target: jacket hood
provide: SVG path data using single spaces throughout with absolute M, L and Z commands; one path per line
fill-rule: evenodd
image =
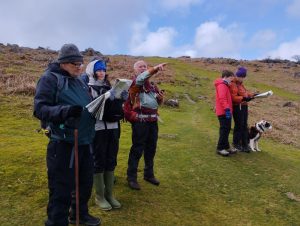
M 216 79 L 214 83 L 215 87 L 219 86 L 221 84 L 227 85 L 226 84 L 222 78 L 218 78 L 220 79 Z
M 95 60 L 91 62 L 87 65 L 86 70 L 86 74 L 87 74 L 89 78 L 89 82 L 88 85 L 100 86 L 104 86 L 102 85 L 106 84 L 106 81 L 104 81 L 96 80 L 94 76 L 94 67 L 95 63 L 99 61 L 100 60 Z M 107 76 L 106 74 L 106 76 L 105 79 Z
M 93 60 L 95 61 L 91 61 L 87 66 L 86 69 L 86 73 L 89 77 L 90 79 L 93 78 L 94 74 L 94 67 L 95 63 L 99 60 Z

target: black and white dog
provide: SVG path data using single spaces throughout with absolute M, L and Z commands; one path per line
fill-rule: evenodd
M 263 132 L 264 132 L 267 130 L 273 129 L 272 128 L 272 124 L 264 120 L 259 121 L 261 122 L 255 123 L 255 126 L 252 126 L 249 131 L 249 145 L 250 147 L 253 152 L 260 151 L 261 151 L 258 147 L 258 141 L 260 138 Z

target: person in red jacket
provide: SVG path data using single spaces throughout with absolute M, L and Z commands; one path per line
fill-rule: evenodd
M 249 153 L 251 149 L 248 144 L 248 102 L 254 99 L 254 94 L 250 92 L 244 87 L 243 82 L 247 74 L 247 70 L 243 67 L 239 67 L 235 74 L 235 78 L 230 85 L 230 91 L 232 96 L 233 106 L 233 118 L 235 124 L 233 134 L 233 147 L 235 150 Z
M 216 101 L 215 105 L 216 109 L 216 114 L 218 117 L 220 125 L 219 134 L 219 138 L 217 146 L 217 154 L 219 154 L 223 156 L 227 156 L 230 154 L 234 153 L 235 151 L 230 149 L 229 141 L 228 139 L 231 127 L 231 119 L 233 110 L 232 109 L 232 100 L 229 88 L 229 84 L 230 84 L 234 77 L 234 76 L 233 72 L 226 70 L 225 69 L 222 73 L 222 78 L 216 79 L 214 83 L 216 91 L 215 99 Z

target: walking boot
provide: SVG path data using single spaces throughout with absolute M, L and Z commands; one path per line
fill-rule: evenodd
M 250 153 L 252 150 L 250 146 L 248 145 L 246 145 L 242 147 L 243 152 Z
M 89 214 L 85 214 L 87 215 L 80 216 L 79 219 L 79 224 L 81 224 L 87 226 L 99 226 L 101 225 L 101 221 L 100 218 L 95 217 Z M 72 224 L 76 224 L 76 216 L 75 214 L 71 214 L 69 218 L 69 223 Z
M 128 179 L 127 177 L 128 185 L 129 187 L 134 190 L 141 190 L 141 188 L 138 182 L 137 181 L 137 180 Z
M 105 189 L 104 182 L 104 177 L 103 173 L 96 173 L 98 174 L 94 174 L 94 185 L 96 193 L 96 195 L 95 202 L 98 207 L 103 210 L 107 211 L 112 209 L 112 207 L 108 201 L 106 199 L 104 194 Z
M 154 185 L 159 186 L 160 182 L 160 181 L 153 176 L 151 177 L 144 177 L 144 180 Z
M 229 156 L 229 152 L 228 151 L 224 149 L 220 150 L 217 149 L 216 151 L 217 153 L 218 154 L 224 157 Z
M 112 208 L 121 208 L 121 206 L 120 202 L 116 200 L 113 196 L 114 179 L 115 179 L 114 175 L 114 171 L 105 171 L 104 173 L 105 191 L 105 197 L 107 201 L 108 201 Z
M 238 144 L 233 144 L 232 147 L 232 149 L 234 149 L 238 152 L 242 152 L 243 150 L 242 146 Z

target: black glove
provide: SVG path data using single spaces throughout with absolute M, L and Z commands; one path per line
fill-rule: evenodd
M 248 102 L 254 99 L 253 97 L 243 97 L 242 101 L 244 101 Z
M 83 108 L 82 106 L 76 105 L 74 106 L 70 106 L 68 111 L 67 116 L 70 117 L 79 118 L 81 115 Z
M 80 123 L 80 119 L 78 116 L 77 118 L 73 117 L 69 117 L 65 122 L 64 124 L 66 128 L 73 129 L 78 129 Z

